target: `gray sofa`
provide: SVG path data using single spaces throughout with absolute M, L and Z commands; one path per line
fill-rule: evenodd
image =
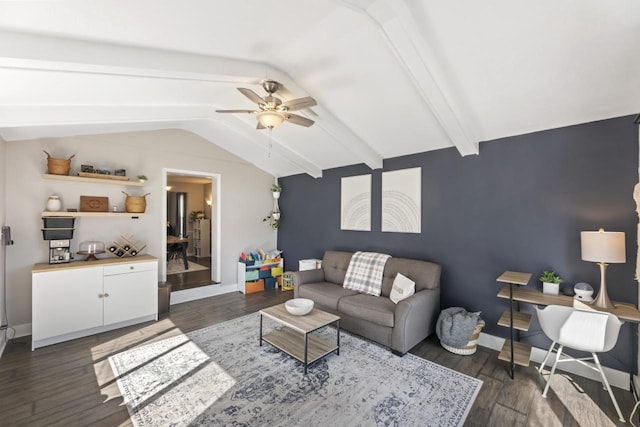
M 316 307 L 341 316 L 340 327 L 372 340 L 390 348 L 396 354 L 403 355 L 414 346 L 434 332 L 436 323 L 440 310 L 440 282 L 441 266 L 432 262 L 392 257 L 386 263 L 383 275 L 382 293 L 379 297 L 358 293 L 341 287 L 353 252 L 326 251 L 324 255 L 321 269 L 293 272 L 294 297 L 313 299 Z M 389 298 L 394 280 L 398 271 L 416 283 L 416 293 L 395 305 Z

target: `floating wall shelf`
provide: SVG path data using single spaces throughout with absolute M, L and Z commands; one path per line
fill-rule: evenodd
M 43 174 L 43 178 L 49 180 L 54 180 L 72 182 L 92 183 L 122 186 L 139 187 L 144 187 L 147 182 L 129 181 L 97 178 L 83 177 L 63 175 L 47 174 Z
M 44 218 L 57 217 L 126 217 L 137 218 L 146 215 L 143 213 L 138 213 L 116 212 L 66 212 L 62 211 L 54 212 L 44 211 L 41 216 Z

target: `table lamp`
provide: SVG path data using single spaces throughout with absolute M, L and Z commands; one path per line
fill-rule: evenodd
M 596 262 L 600 266 L 601 280 L 600 288 L 597 296 L 593 303 L 596 307 L 607 308 L 614 308 L 615 306 L 610 300 L 607 293 L 605 274 L 608 263 L 626 263 L 625 242 L 625 236 L 624 232 L 606 232 L 602 228 L 598 231 L 585 231 L 581 232 L 581 256 L 584 261 Z

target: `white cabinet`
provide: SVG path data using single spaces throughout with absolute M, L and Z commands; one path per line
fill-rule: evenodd
M 129 320 L 144 316 L 156 315 L 157 309 L 157 262 L 146 262 L 135 264 L 128 263 L 120 265 L 104 267 L 104 324 L 112 324 Z M 155 294 L 155 298 L 149 297 Z
M 94 328 L 103 325 L 102 306 L 102 268 L 97 267 L 33 274 L 33 289 L 32 306 L 33 312 L 32 327 L 33 343 L 43 338 L 59 336 L 79 330 Z
M 144 255 L 136 259 L 103 259 L 92 262 L 78 262 L 58 265 L 40 264 L 35 265 L 32 271 L 32 349 L 113 329 L 150 320 L 157 320 L 157 258 Z
M 194 221 L 193 236 L 193 241 L 195 253 L 195 257 L 211 257 L 210 244 L 211 230 L 210 225 L 211 223 L 209 219 L 197 219 Z

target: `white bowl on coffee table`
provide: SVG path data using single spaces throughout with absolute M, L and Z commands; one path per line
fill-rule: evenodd
M 301 298 L 295 298 L 285 302 L 285 307 L 288 312 L 293 315 L 300 316 L 305 315 L 311 312 L 314 306 L 314 301 L 309 299 Z

